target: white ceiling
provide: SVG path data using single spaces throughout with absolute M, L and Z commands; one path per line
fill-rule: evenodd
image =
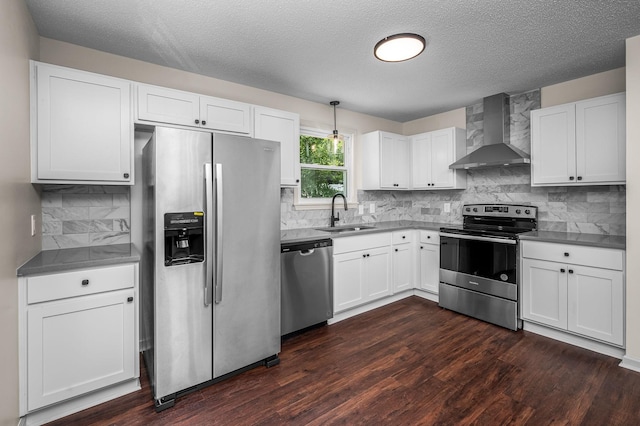
M 41 36 L 322 103 L 339 99 L 341 108 L 403 122 L 474 104 L 486 96 L 501 92 L 513 94 L 603 71 L 624 66 L 625 39 L 640 34 L 640 0 L 226 0 L 26 0 Z M 429 45 L 420 57 L 403 63 L 383 63 L 373 57 L 373 46 L 383 37 L 402 32 L 415 32 L 428 39 Z

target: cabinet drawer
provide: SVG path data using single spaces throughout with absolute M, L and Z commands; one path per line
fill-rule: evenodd
M 610 269 L 615 270 L 623 270 L 623 266 L 624 256 L 622 250 L 593 247 L 530 241 L 522 241 L 522 256 L 526 258 L 531 258 L 556 262 Z
M 439 235 L 439 231 L 431 231 L 421 230 L 420 233 L 420 243 L 440 245 Z
M 413 242 L 415 238 L 415 234 L 413 230 L 404 230 L 402 231 L 396 231 L 392 233 L 392 241 L 393 245 L 395 245 L 409 243 Z
M 38 276 L 28 278 L 27 287 L 27 303 L 30 304 L 59 299 L 98 293 L 114 290 L 134 287 L 135 277 L 133 264 L 109 267 L 79 270 L 54 274 Z M 83 285 L 84 280 L 88 283 Z
M 337 238 L 333 240 L 333 253 L 336 254 L 373 248 L 386 246 L 390 246 L 391 242 L 391 233 L 378 233 L 374 234 L 351 237 Z

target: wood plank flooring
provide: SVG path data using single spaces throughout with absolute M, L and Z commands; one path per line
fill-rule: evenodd
M 333 325 L 312 330 L 283 342 L 280 365 L 269 369 L 260 367 L 178 399 L 175 407 L 155 414 L 146 372 L 142 371 L 142 390 L 51 423 L 55 425 L 417 425 L 502 425 L 506 424 L 549 425 L 579 424 L 594 425 L 640 425 L 640 374 L 618 367 L 619 360 L 523 331 L 514 332 L 439 308 L 435 303 L 416 297 L 411 297 Z

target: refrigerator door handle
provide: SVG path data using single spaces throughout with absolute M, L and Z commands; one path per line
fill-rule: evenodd
M 214 246 L 213 239 L 213 186 L 212 163 L 205 163 L 205 168 L 204 172 L 205 178 L 205 200 L 206 212 L 205 217 L 206 237 L 206 255 L 205 259 L 206 267 L 206 272 L 204 290 L 204 302 L 205 306 L 211 305 L 213 301 L 213 257 L 212 255 Z
M 223 188 L 222 167 L 221 163 L 215 163 L 216 181 L 216 262 L 215 297 L 215 304 L 220 303 L 222 299 L 223 261 L 223 252 L 222 248 L 223 242 Z

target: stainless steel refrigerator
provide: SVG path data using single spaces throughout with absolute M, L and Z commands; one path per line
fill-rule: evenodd
M 279 363 L 277 355 L 280 351 L 280 143 L 231 135 L 157 127 L 143 152 L 144 240 L 142 274 L 143 334 L 146 338 L 144 355 L 158 411 L 173 405 L 176 397 L 195 388 L 210 384 L 240 370 L 262 364 L 269 366 Z

